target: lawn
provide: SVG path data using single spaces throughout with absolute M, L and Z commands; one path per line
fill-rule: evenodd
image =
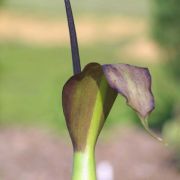
M 17 37 L 17 41 L 9 40 L 10 41 L 0 40 L 0 73 L 1 78 L 0 91 L 1 114 L 0 121 L 0 126 L 19 125 L 28 125 L 44 126 L 54 130 L 64 130 L 65 124 L 64 118 L 61 105 L 61 92 L 64 84 L 72 74 L 72 70 L 70 50 L 67 43 L 59 45 L 43 46 L 43 45 L 20 43 Z M 155 127 L 162 127 L 162 124 L 173 116 L 173 111 L 174 105 L 179 97 L 178 89 L 179 85 L 170 77 L 168 68 L 164 66 L 163 62 L 155 63 L 147 63 L 146 59 L 135 62 L 127 58 L 121 59 L 116 53 L 121 51 L 122 47 L 140 36 L 138 36 L 128 38 L 123 36 L 117 38 L 114 42 L 102 41 L 97 41 L 90 44 L 82 44 L 80 50 L 81 53 L 82 67 L 89 62 L 96 61 L 100 63 L 130 63 L 137 65 L 148 66 L 152 74 L 153 82 L 153 91 L 155 95 L 156 103 L 156 109 L 150 118 L 151 125 Z M 141 0 L 137 1 L 133 0 L 122 1 L 124 0 L 101 1 L 89 0 L 85 1 L 79 0 L 79 4 L 72 1 L 76 15 L 81 13 L 92 14 L 99 18 L 99 13 L 108 17 L 113 14 L 114 18 L 116 14 L 120 15 L 137 16 L 147 16 L 149 8 L 149 0 Z M 65 15 L 63 1 L 59 1 L 55 0 L 53 4 L 48 0 L 6 0 L 4 4 L 5 8 L 20 12 L 31 13 L 39 12 L 44 14 L 51 14 L 53 18 L 57 15 L 61 17 Z M 126 123 L 135 122 L 139 124 L 137 117 L 131 109 L 125 105 L 125 100 L 119 96 L 116 101 L 107 121 L 106 128 L 117 124 L 117 122 Z M 144 34 L 139 35 L 144 37 Z
M 70 53 L 68 47 L 55 47 L 49 48 L 34 46 L 29 46 L 16 43 L 1 43 L 0 46 L 1 51 L 0 55 L 1 75 L 0 97 L 1 107 L 1 125 L 20 124 L 34 124 L 47 126 L 64 129 L 64 119 L 61 106 L 61 91 L 64 84 L 68 78 L 72 75 L 72 71 Z M 113 52 L 110 48 L 98 49 L 98 44 L 97 47 L 86 47 L 82 48 L 82 56 L 83 64 L 91 61 L 91 59 L 105 59 L 104 63 L 110 62 L 109 59 L 113 59 Z M 110 115 L 109 119 L 116 117 L 116 120 L 120 116 L 119 111 L 115 111 Z M 97 61 L 101 63 L 103 61 Z
M 65 123 L 62 111 L 61 102 L 61 91 L 63 86 L 66 81 L 72 74 L 71 59 L 69 47 L 45 47 L 26 45 L 17 42 L 15 43 L 0 43 L 0 47 L 1 51 L 0 56 L 1 78 L 0 94 L 1 110 L 1 117 L 0 122 L 2 126 L 17 124 L 22 125 L 32 125 L 49 127 L 55 130 L 63 130 L 65 126 Z M 157 110 L 153 114 L 151 119 L 154 124 L 163 121 L 171 116 L 170 109 L 174 99 L 173 97 L 177 97 L 178 93 L 177 87 L 164 71 L 162 65 L 151 65 L 150 69 L 152 73 L 153 81 L 153 90 L 155 94 Z M 116 48 L 109 46 L 109 47 L 102 44 L 96 44 L 96 46 L 85 46 L 81 47 L 81 57 L 83 66 L 87 63 L 92 61 L 92 59 L 100 63 L 122 63 L 123 61 L 116 59 L 115 61 L 115 55 Z M 114 125 L 118 122 L 128 123 L 131 122 L 137 122 L 137 118 L 130 108 L 125 105 L 125 100 L 119 96 L 116 101 L 114 106 L 108 118 L 106 126 L 108 127 Z M 123 63 L 131 63 L 127 61 Z M 169 111 L 165 112 L 166 108 Z
M 121 0 L 89 0 L 83 1 L 85 0 L 80 0 L 76 1 L 72 0 L 72 2 L 73 8 L 76 13 L 84 13 L 107 15 L 113 14 L 124 15 L 128 15 L 147 16 L 149 12 L 150 0 L 125 0 L 127 1 Z M 44 13 L 42 14 L 60 15 L 64 14 L 64 4 L 63 0 L 53 0 L 55 1 L 47 0 L 4 0 L 6 8 L 13 10 L 17 10 L 23 12 Z

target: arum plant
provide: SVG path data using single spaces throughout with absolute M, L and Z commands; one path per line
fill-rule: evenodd
M 81 67 L 76 33 L 73 16 L 69 0 L 65 0 L 65 3 L 71 43 L 72 58 L 74 74 L 64 85 L 62 95 L 62 104 L 68 130 L 72 141 L 74 153 L 73 171 L 72 178 L 74 180 L 95 180 L 96 178 L 95 159 L 94 154 L 96 142 L 108 115 L 118 94 L 119 94 L 126 98 L 128 105 L 135 110 L 140 118 L 142 123 L 147 130 L 154 136 L 154 134 L 149 131 L 147 120 L 148 116 L 154 108 L 154 99 L 151 90 L 151 77 L 147 68 L 138 67 L 126 64 L 107 64 L 101 65 L 97 63 L 89 63 L 81 72 Z

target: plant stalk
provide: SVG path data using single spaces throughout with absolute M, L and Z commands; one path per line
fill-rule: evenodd
M 94 150 L 88 150 L 84 152 L 74 152 L 73 169 L 72 180 L 96 180 L 96 168 L 95 161 Z

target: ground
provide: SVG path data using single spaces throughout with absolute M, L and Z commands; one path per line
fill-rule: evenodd
M 70 142 L 64 137 L 60 135 L 53 135 L 49 132 L 43 130 L 31 128 L 25 129 L 27 128 L 7 128 L 1 129 L 0 134 L 0 175 L 2 180 L 53 180 L 57 180 L 61 179 L 66 180 L 70 179 L 71 174 L 72 152 L 72 148 Z M 176 180 L 180 179 L 180 174 L 172 162 L 171 157 L 172 153 L 168 148 L 158 142 L 141 130 L 125 128 L 121 130 L 114 130 L 115 133 L 110 137 L 104 139 L 101 137 L 97 147 L 96 155 L 97 159 L 97 165 L 104 161 L 109 163 L 113 167 L 114 180 L 162 180 Z

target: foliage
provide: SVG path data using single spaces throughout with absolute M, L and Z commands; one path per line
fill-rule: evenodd
M 180 140 L 179 142 L 180 136 L 180 117 L 176 117 L 178 118 L 174 119 L 171 121 L 167 123 L 166 124 L 163 129 L 163 133 L 168 142 L 171 146 L 172 147 L 176 150 L 177 154 L 178 152 L 180 157 Z
M 153 23 L 153 35 L 155 39 L 159 44 L 162 48 L 164 50 L 165 56 L 169 62 L 168 66 L 171 67 L 172 72 L 178 77 L 180 76 L 180 69 L 179 71 L 180 63 L 180 7 L 180 1 L 178 0 L 154 0 L 154 4 Z
M 4 0 L 0 0 L 0 6 L 3 4 Z
M 180 116 L 178 116 L 174 119 L 173 119 L 167 123 L 165 125 L 163 129 L 163 135 L 171 148 L 175 152 L 174 155 L 174 159 L 176 163 L 177 168 L 180 170 L 180 139 L 179 141 L 180 137 Z
M 154 17 L 154 36 L 160 44 L 162 46 L 167 49 L 169 49 L 176 48 L 180 43 L 180 14 L 179 10 L 180 2 L 179 0 L 165 0 L 167 1 L 161 0 L 155 0 Z

